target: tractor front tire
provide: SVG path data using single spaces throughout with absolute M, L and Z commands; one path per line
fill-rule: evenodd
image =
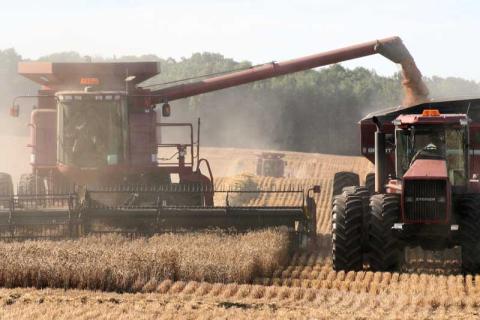
M 359 177 L 357 173 L 351 172 L 341 171 L 343 172 L 339 172 L 335 173 L 333 183 L 333 187 L 332 198 L 335 196 L 339 195 L 343 192 L 343 188 L 351 186 L 359 186 Z
M 336 270 L 354 271 L 361 270 L 363 266 L 362 239 L 362 226 L 363 204 L 363 199 L 359 195 L 343 193 L 334 198 L 333 202 L 332 221 L 332 250 L 333 268 Z
M 369 259 L 370 267 L 372 271 L 393 271 L 398 270 L 400 262 L 401 252 L 398 239 L 394 235 L 392 229 L 394 223 L 398 221 L 400 212 L 400 200 L 398 195 L 394 194 L 375 194 L 370 199 L 370 217 L 368 231 Z
M 477 274 L 480 270 L 480 195 L 476 194 L 469 194 L 471 195 L 466 195 L 460 198 L 457 203 L 457 210 L 459 217 L 460 241 L 462 256 L 462 271 L 466 274 Z

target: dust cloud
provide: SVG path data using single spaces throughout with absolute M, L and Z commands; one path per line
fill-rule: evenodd
M 31 172 L 31 167 L 29 163 L 30 149 L 26 146 L 29 142 L 29 136 L 21 136 L 6 134 L 0 134 L 0 144 L 2 148 L 2 151 L 0 155 L 0 172 L 4 172 L 11 175 L 15 184 L 17 183 L 21 174 Z
M 157 113 L 157 120 L 161 122 L 186 122 L 194 124 L 195 136 L 197 131 L 196 124 L 197 118 L 201 118 L 200 142 L 201 146 L 214 147 L 229 147 L 255 149 L 278 150 L 285 145 L 279 138 L 279 130 L 287 130 L 288 125 L 282 122 L 282 111 L 285 105 L 284 101 L 269 92 L 260 95 L 249 92 L 247 87 L 241 86 L 223 91 L 219 91 L 214 94 L 205 94 L 196 106 L 189 105 L 189 99 L 175 101 L 171 103 L 173 112 L 171 118 L 162 118 Z

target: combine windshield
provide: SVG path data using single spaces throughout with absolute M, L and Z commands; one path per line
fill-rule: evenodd
M 120 95 L 74 94 L 58 95 L 58 128 L 59 132 L 58 149 L 58 158 L 61 163 L 72 166 L 93 168 L 121 163 L 124 155 L 126 134 L 124 128 L 127 121 L 127 113 L 125 100 Z
M 407 129 L 397 129 L 396 133 L 397 171 L 397 176 L 402 177 L 415 160 L 420 159 L 446 159 L 449 178 L 452 185 L 464 185 L 466 182 L 466 145 L 465 128 L 461 127 L 425 126 L 413 126 Z

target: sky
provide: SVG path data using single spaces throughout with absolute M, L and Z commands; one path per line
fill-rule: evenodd
M 470 0 L 420 0 L 414 1 L 364 0 L 360 1 L 334 0 L 259 0 L 255 1 L 225 0 L 135 0 L 78 0 L 6 1 L 0 0 L 0 49 L 13 48 L 25 58 L 34 59 L 54 52 L 75 51 L 85 55 L 113 56 L 150 54 L 178 59 L 189 56 L 195 52 L 216 52 L 239 61 L 248 60 L 255 64 L 290 59 L 367 41 L 396 35 L 400 36 L 414 57 L 422 73 L 427 76 L 453 76 L 480 81 L 479 57 L 480 47 L 478 36 L 480 29 L 480 1 Z M 343 63 L 348 67 L 362 66 L 374 70 L 382 75 L 390 75 L 400 69 L 379 55 Z

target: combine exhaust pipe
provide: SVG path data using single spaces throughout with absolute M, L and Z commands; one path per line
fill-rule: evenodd
M 371 119 L 377 127 L 377 131 L 375 133 L 375 193 L 384 193 L 385 176 L 386 168 L 385 169 L 386 161 L 386 153 L 385 134 L 383 130 L 382 125 L 376 116 Z

